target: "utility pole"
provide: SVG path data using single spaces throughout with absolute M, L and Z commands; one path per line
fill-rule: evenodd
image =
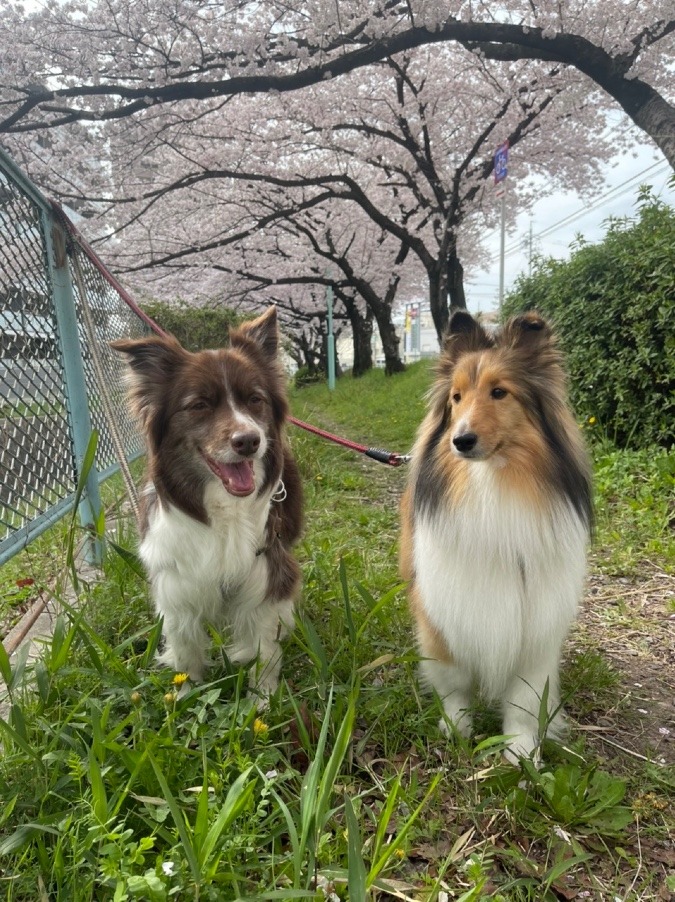
M 333 331 L 333 290 L 331 285 L 328 285 L 327 290 L 327 358 L 328 388 L 332 391 L 335 387 L 335 341 Z

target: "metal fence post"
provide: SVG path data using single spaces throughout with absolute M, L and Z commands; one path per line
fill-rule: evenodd
M 74 452 L 77 483 L 81 478 L 82 464 L 92 431 L 83 361 L 81 356 L 75 300 L 68 259 L 65 231 L 49 211 L 42 210 L 41 214 L 44 234 L 47 263 L 51 280 L 57 327 L 65 377 L 69 411 L 69 422 Z M 80 524 L 91 532 L 86 546 L 85 555 L 88 563 L 98 565 L 102 562 L 102 541 L 95 535 L 94 526 L 98 521 L 101 509 L 98 473 L 93 465 L 87 476 L 85 489 L 79 507 Z

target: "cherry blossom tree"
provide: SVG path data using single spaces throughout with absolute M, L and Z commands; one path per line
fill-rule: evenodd
M 156 108 L 106 130 L 113 205 L 101 207 L 107 220 L 113 212 L 126 238 L 114 259 L 121 270 L 163 269 L 163 275 L 189 272 L 190 291 L 201 281 L 204 294 L 220 290 L 204 274 L 207 269 L 239 280 L 234 294 L 281 284 L 323 284 L 327 263 L 337 268 L 336 286 L 357 292 L 372 312 L 381 335 L 388 372 L 401 366 L 391 314 L 403 274 L 419 288 L 419 267 L 426 272 L 431 309 L 440 339 L 448 320 L 448 304 L 465 307 L 461 255 L 472 264 L 480 262 L 481 234 L 496 221 L 497 207 L 490 195 L 493 148 L 506 137 L 519 152 L 514 164 L 515 175 L 546 171 L 550 185 L 588 191 L 597 184 L 597 165 L 610 148 L 595 134 L 602 109 L 577 75 L 528 61 L 503 67 L 499 74 L 487 70 L 483 61 L 462 50 L 438 46 L 390 60 L 365 72 L 348 75 L 338 84 L 315 86 L 291 97 L 264 97 L 252 104 L 241 98 L 172 111 Z M 527 205 L 532 190 L 523 178 L 514 178 L 513 200 Z M 65 197 L 100 205 L 104 198 L 74 193 Z M 566 143 L 565 155 L 554 155 L 555 142 Z
M 465 307 L 462 256 L 475 266 L 480 260 L 481 236 L 495 221 L 498 208 L 491 195 L 494 147 L 506 139 L 515 150 L 512 211 L 532 200 L 532 183 L 523 179 L 528 173 L 547 172 L 550 187 L 567 187 L 583 193 L 599 188 L 599 164 L 613 149 L 596 131 L 604 113 L 595 96 L 590 98 L 581 79 L 572 73 L 529 63 L 511 64 L 498 74 L 487 71 L 482 61 L 463 51 L 438 46 L 392 59 L 366 73 L 344 77 L 344 92 L 332 91 L 333 104 L 326 101 L 325 85 L 282 100 L 285 128 L 289 122 L 299 127 L 305 152 L 313 162 L 305 184 L 319 184 L 341 199 L 354 201 L 381 231 L 389 233 L 400 245 L 399 260 L 416 258 L 427 273 L 430 306 L 440 341 L 447 325 L 449 306 Z M 566 147 L 562 155 L 553 151 L 560 143 Z
M 27 16 L 22 4 L 4 0 L 0 40 L 4 69 L 0 130 L 8 132 L 42 129 L 75 122 L 116 120 L 162 104 L 194 100 L 206 102 L 240 93 L 290 92 L 430 43 L 455 42 L 495 62 L 536 59 L 577 69 L 617 104 L 659 147 L 675 167 L 675 108 L 673 104 L 672 61 L 675 18 L 671 0 L 506 0 L 498 5 L 476 0 L 380 0 L 374 3 L 363 0 L 265 0 L 232 0 L 217 4 L 203 0 L 160 0 L 50 3 Z
M 171 7 L 149 0 L 139 4 L 110 0 L 104 4 L 56 3 L 28 16 L 9 3 L 0 31 L 9 79 L 0 90 L 6 139 L 33 173 L 86 215 L 97 214 L 107 253 L 129 274 L 145 272 L 144 283 L 244 304 L 277 297 L 303 329 L 322 320 L 319 299 L 328 263 L 335 268 L 332 281 L 341 312 L 352 317 L 357 334 L 370 312 L 380 329 L 390 372 L 399 367 L 398 344 L 390 315 L 404 277 L 412 283 L 423 268 L 439 337 L 447 323 L 448 301 L 463 307 L 463 266 L 481 263 L 481 234 L 495 222 L 496 208 L 488 192 L 494 145 L 506 138 L 519 151 L 512 156 L 513 175 L 547 171 L 550 184 L 587 190 L 609 145 L 599 137 L 608 96 L 589 89 L 588 75 L 617 100 L 634 87 L 633 121 L 666 116 L 668 82 L 655 54 L 672 49 L 672 25 L 666 0 L 642 0 L 639 10 L 627 0 L 574 0 L 561 8 L 549 2 L 504 2 L 497 14 L 481 2 L 323 3 L 175 2 Z M 528 203 L 528 182 L 514 177 L 514 201 Z M 611 59 L 616 81 L 587 72 L 592 57 L 599 73 Z M 588 59 L 574 63 L 571 47 L 585 49 Z M 564 156 L 553 153 L 554 140 L 566 146 Z

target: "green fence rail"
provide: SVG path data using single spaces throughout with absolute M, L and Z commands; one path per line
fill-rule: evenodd
M 142 442 L 124 402 L 122 360 L 108 348 L 109 341 L 125 336 L 140 336 L 148 332 L 148 323 L 78 234 L 70 220 L 32 184 L 0 148 L 0 565 L 74 508 L 84 454 L 94 429 L 99 433 L 96 460 L 87 477 L 86 487 L 79 504 L 79 519 L 84 526 L 97 522 L 100 510 L 99 484 L 120 467 L 103 398 L 104 390 L 114 409 L 114 428 L 128 461 L 142 453 Z M 101 550 L 94 541 L 88 548 L 89 559 L 96 562 Z M 92 355 L 96 354 L 106 385 L 100 386 Z

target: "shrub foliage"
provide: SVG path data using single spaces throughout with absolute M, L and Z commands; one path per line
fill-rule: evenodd
M 194 352 L 202 349 L 223 347 L 227 342 L 230 328 L 241 321 L 242 317 L 227 307 L 194 307 L 182 302 L 175 304 L 169 304 L 157 301 L 143 303 L 143 309 L 161 328 L 175 336 L 186 349 Z
M 604 241 L 590 246 L 578 238 L 570 260 L 538 259 L 532 276 L 522 277 L 504 304 L 505 316 L 535 307 L 555 323 L 567 358 L 572 401 L 579 416 L 596 419 L 607 435 L 621 447 L 640 448 L 653 443 L 672 447 L 675 437 L 675 211 L 654 198 L 648 189 L 641 189 L 636 217 L 610 221 Z

